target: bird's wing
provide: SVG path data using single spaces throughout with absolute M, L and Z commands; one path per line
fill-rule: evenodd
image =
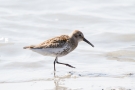
M 28 48 L 32 49 L 36 49 L 49 48 L 61 48 L 65 46 L 65 45 L 69 40 L 69 36 L 65 35 L 60 35 L 62 36 L 55 37 L 46 41 L 42 42 L 41 44 L 37 45 L 34 46 L 34 45 L 24 47 L 24 49 Z

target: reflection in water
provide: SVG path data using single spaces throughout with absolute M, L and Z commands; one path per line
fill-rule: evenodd
M 53 90 L 69 90 L 69 88 L 65 87 L 64 88 L 64 79 L 71 78 L 71 75 L 69 74 L 70 75 L 58 76 L 55 75 L 54 78 L 55 89 Z M 53 73 L 55 74 L 55 72 Z M 62 84 L 63 86 L 61 86 Z
M 53 90 L 67 90 L 67 88 L 62 86 L 60 86 L 62 80 L 60 78 L 56 78 L 54 79 L 55 89 Z

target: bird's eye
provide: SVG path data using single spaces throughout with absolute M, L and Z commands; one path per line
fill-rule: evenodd
M 81 36 L 81 34 L 78 35 Z

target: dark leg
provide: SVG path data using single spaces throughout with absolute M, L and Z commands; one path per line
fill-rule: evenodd
M 54 61 L 54 78 L 55 76 L 55 70 L 56 72 L 55 64 L 57 60 L 57 56 Z
M 68 66 L 72 68 L 76 68 L 68 64 L 64 63 L 62 63 L 58 62 L 57 58 L 56 56 L 55 62 L 58 64 L 62 64 Z
M 56 71 L 55 66 L 56 60 L 57 62 L 57 56 L 54 61 L 54 71 Z

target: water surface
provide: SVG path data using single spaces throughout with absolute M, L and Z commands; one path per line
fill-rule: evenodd
M 3 90 L 9 90 L 10 87 L 16 87 L 16 90 L 22 88 L 22 89 L 39 90 L 60 90 L 58 89 L 65 90 L 73 89 L 82 90 L 86 90 L 91 89 L 96 90 L 107 89 L 109 90 L 115 88 L 121 88 L 124 90 L 135 89 L 135 38 L 135 0 L 115 0 L 111 1 L 101 0 L 85 0 L 81 1 L 71 0 L 66 1 L 62 0 L 57 1 L 55 0 L 24 0 L 0 0 L 0 84 L 0 88 L 3 88 Z M 23 47 L 28 45 L 37 44 L 42 42 L 50 38 L 63 34 L 69 34 L 76 29 L 81 30 L 89 41 L 95 45 L 94 48 L 83 42 L 79 43 L 79 45 L 75 51 L 64 57 L 59 58 L 59 61 L 62 62 L 68 63 L 76 67 L 75 69 L 60 65 L 56 65 L 57 69 L 57 78 L 53 78 L 53 62 L 55 58 L 51 57 L 46 57 L 33 52 L 29 50 L 24 50 Z M 86 84 L 83 83 L 90 83 Z

